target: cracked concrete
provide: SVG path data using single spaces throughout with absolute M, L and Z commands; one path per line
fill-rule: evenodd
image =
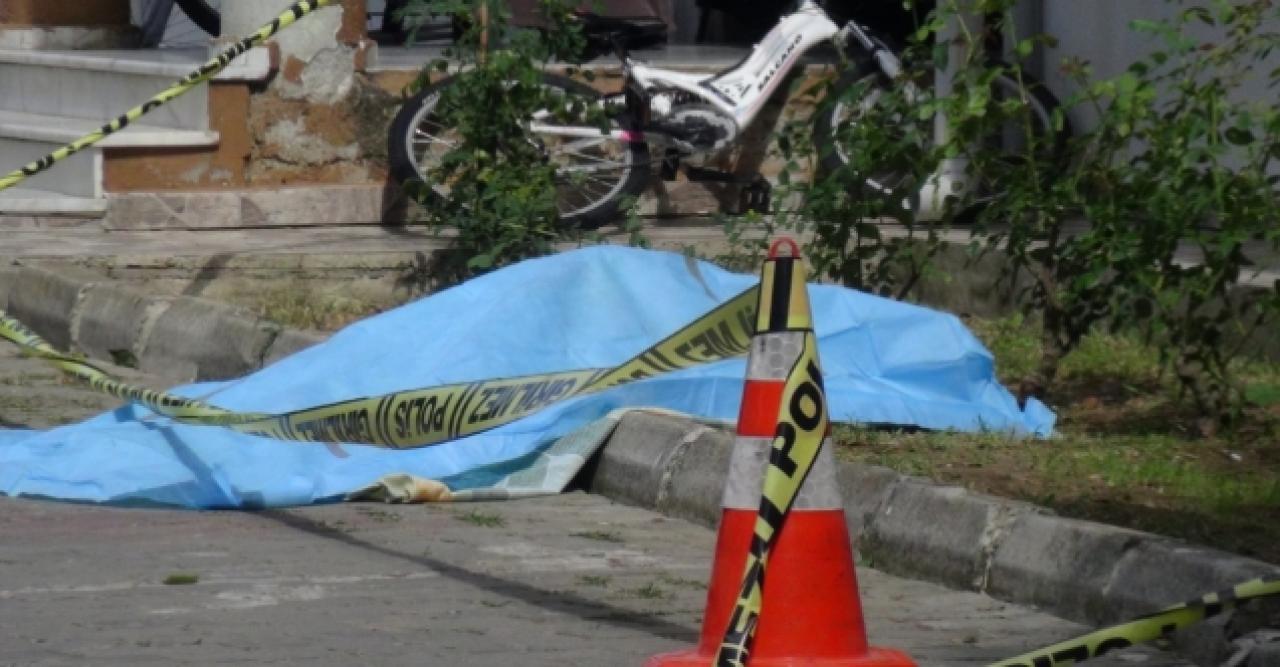
M 359 156 L 359 146 L 354 143 L 336 146 L 308 132 L 300 119 L 286 118 L 276 122 L 269 127 L 263 138 L 264 142 L 270 147 L 269 152 L 273 159 L 280 163 L 292 166 L 304 165 L 320 165 L 353 160 Z
M 282 97 L 296 99 L 300 98 L 316 104 L 336 104 L 345 99 L 352 91 L 356 85 L 356 71 L 355 67 L 356 49 L 343 46 L 336 46 L 318 51 L 307 60 L 298 83 L 283 79 L 279 81 L 277 90 Z
M 1016 505 L 1008 505 L 1002 504 L 996 507 L 995 515 L 990 518 L 979 539 L 980 557 L 981 561 L 979 574 L 973 583 L 973 589 L 982 592 L 987 592 L 991 574 L 995 561 L 995 555 L 1000 545 L 1007 536 L 1016 519 L 1024 513 L 1039 509 Z
M 655 500 L 655 506 L 660 507 L 666 506 L 671 495 L 674 472 L 671 462 L 681 459 L 688 447 L 705 435 L 714 431 L 710 427 L 703 425 L 697 425 L 682 436 L 671 453 L 667 465 L 662 466 L 658 484 L 658 488 Z

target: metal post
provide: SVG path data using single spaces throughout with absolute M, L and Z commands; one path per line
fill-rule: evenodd
M 948 59 L 945 67 L 937 69 L 935 76 L 935 93 L 939 98 L 948 97 L 954 92 L 954 81 L 964 62 L 971 57 L 972 49 L 982 49 L 982 43 L 971 43 L 966 34 L 976 36 L 982 33 L 982 17 L 973 10 L 974 6 L 973 0 L 949 0 L 939 5 L 940 9 L 950 7 L 952 13 L 946 25 L 937 36 L 938 42 L 948 44 Z M 968 161 L 963 158 L 948 158 L 941 163 L 936 174 L 924 184 L 919 196 L 918 220 L 936 220 L 941 217 L 947 197 L 963 195 L 968 186 L 966 174 Z M 951 140 L 951 123 L 943 112 L 934 117 L 934 145 L 943 145 Z

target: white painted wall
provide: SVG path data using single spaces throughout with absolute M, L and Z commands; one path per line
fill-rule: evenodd
M 1058 97 L 1066 98 L 1074 91 L 1075 85 L 1061 73 L 1060 65 L 1066 57 L 1080 57 L 1092 63 L 1096 78 L 1107 78 L 1121 73 L 1133 62 L 1161 46 L 1159 39 L 1144 33 L 1135 32 L 1128 26 L 1136 19 L 1160 20 L 1172 18 L 1189 4 L 1208 4 L 1204 2 L 1189 3 L 1160 0 L 1024 0 L 1027 5 L 1021 18 L 1028 29 L 1035 29 L 1034 22 L 1040 22 L 1039 30 L 1058 38 L 1058 47 L 1046 50 L 1037 64 L 1039 76 Z M 1241 91 L 1247 99 L 1269 102 L 1276 101 L 1277 92 L 1266 89 L 1265 74 L 1275 67 L 1280 67 L 1280 52 L 1256 68 L 1260 76 Z M 1093 114 L 1078 109 L 1071 118 L 1077 127 L 1087 127 L 1093 122 Z M 1208 41 L 1214 38 L 1214 30 L 1206 27 L 1196 35 Z M 1280 31 L 1280 24 L 1272 29 Z

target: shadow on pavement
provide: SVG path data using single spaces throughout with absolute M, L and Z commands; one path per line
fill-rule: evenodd
M 264 510 L 252 514 L 316 536 L 326 538 L 349 546 L 412 563 L 469 585 L 551 611 L 631 630 L 636 630 L 684 644 L 695 643 L 698 639 L 698 631 L 650 615 L 614 606 L 564 591 L 549 591 L 524 583 L 473 571 L 435 558 L 402 552 L 363 540 L 302 516 L 282 510 Z

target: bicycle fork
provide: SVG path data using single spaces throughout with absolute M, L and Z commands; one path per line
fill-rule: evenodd
M 948 199 L 965 196 L 972 186 L 966 175 L 969 161 L 963 158 L 945 158 L 931 177 L 927 179 L 918 192 L 903 203 L 904 208 L 916 211 L 917 219 L 923 221 L 936 221 L 942 217 Z M 876 65 L 887 81 L 894 81 L 903 71 L 902 61 L 889 47 L 855 22 L 850 20 L 838 35 L 837 46 L 841 48 L 855 43 Z M 954 75 L 952 66 L 945 69 L 939 69 L 935 78 L 935 94 L 944 97 L 951 94 Z M 942 145 L 950 140 L 950 123 L 944 114 L 938 112 L 934 119 L 934 145 Z M 938 38 L 953 41 L 958 35 L 958 27 L 949 26 Z

